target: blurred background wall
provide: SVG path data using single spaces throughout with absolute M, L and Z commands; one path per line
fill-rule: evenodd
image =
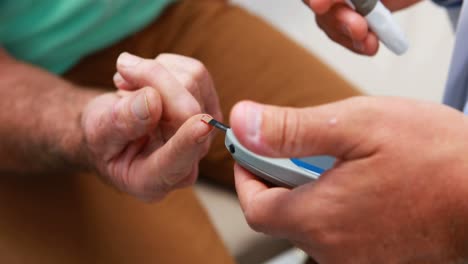
M 367 93 L 374 95 L 396 95 L 438 101 L 441 96 L 447 74 L 454 38 L 453 30 L 445 10 L 433 4 L 429 1 L 424 1 L 406 10 L 398 12 L 395 16 L 409 38 L 411 47 L 408 53 L 400 57 L 393 55 L 383 45 L 376 57 L 369 58 L 353 54 L 333 43 L 316 25 L 314 15 L 306 9 L 301 0 L 232 0 L 233 3 L 246 7 L 250 11 L 259 15 L 321 58 L 339 72 Z

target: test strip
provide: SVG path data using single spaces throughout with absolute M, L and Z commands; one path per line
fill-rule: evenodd
M 229 129 L 230 129 L 230 127 L 216 120 L 212 117 L 208 115 L 203 115 L 201 119 L 203 122 L 207 124 L 215 127 L 225 132 Z

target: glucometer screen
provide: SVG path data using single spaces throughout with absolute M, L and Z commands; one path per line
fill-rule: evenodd
M 298 158 L 294 158 L 290 159 L 294 164 L 300 167 L 313 172 L 316 173 L 321 174 L 327 170 L 333 167 L 334 163 L 336 159 L 334 157 L 328 156 L 311 156 L 313 157 Z

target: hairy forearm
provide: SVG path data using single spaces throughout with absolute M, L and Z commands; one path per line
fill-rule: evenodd
M 0 171 L 14 173 L 36 173 L 56 171 L 58 169 L 83 167 L 87 164 L 83 149 L 83 135 L 80 124 L 81 111 L 90 99 L 101 93 L 99 90 L 83 89 L 65 81 L 58 77 L 32 66 L 18 62 L 1 54 L 0 60 Z

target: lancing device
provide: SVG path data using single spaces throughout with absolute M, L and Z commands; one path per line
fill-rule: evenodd
M 347 4 L 354 8 L 356 12 L 362 15 L 367 21 L 371 30 L 375 32 L 381 42 L 389 49 L 397 55 L 402 55 L 408 50 L 409 46 L 408 40 L 388 9 L 378 0 L 346 0 Z
M 240 144 L 233 132 L 228 126 L 221 123 L 210 116 L 206 115 L 202 117 L 202 121 L 217 128 L 225 133 L 225 146 L 237 163 L 253 174 L 270 183 L 277 186 L 289 188 L 293 188 L 310 182 L 319 178 L 321 174 L 332 167 L 335 161 L 334 157 L 326 156 L 317 156 L 299 159 L 272 158 L 259 155 L 250 151 Z

